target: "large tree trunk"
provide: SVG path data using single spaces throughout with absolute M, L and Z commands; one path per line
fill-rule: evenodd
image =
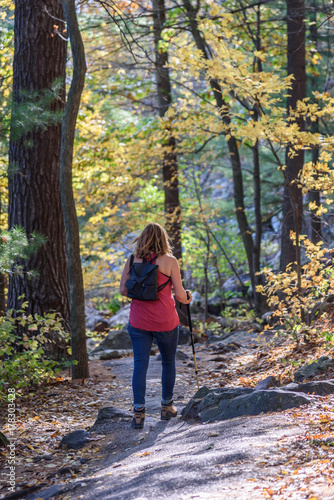
M 16 139 L 14 130 L 15 124 L 12 125 L 9 155 L 9 163 L 17 169 L 9 178 L 9 227 L 23 226 L 28 236 L 35 231 L 45 236 L 48 240 L 25 265 L 25 271 L 38 271 L 38 277 L 30 280 L 28 276 L 10 276 L 7 309 L 19 309 L 23 300 L 28 301 L 27 314 L 43 314 L 49 311 L 58 311 L 63 318 L 65 327 L 69 330 L 69 291 L 67 277 L 65 234 L 61 208 L 59 184 L 59 163 L 61 132 L 61 124 L 48 126 L 46 130 L 39 128 Z M 14 108 L 23 100 L 22 91 L 36 91 L 50 88 L 57 78 L 65 83 L 66 47 L 65 41 L 54 33 L 55 18 L 63 19 L 63 11 L 60 0 L 50 0 L 46 3 L 40 0 L 15 0 L 13 104 Z M 60 98 L 54 101 L 51 107 L 54 111 L 63 109 L 65 92 Z M 44 9 L 46 4 L 48 12 Z
M 178 165 L 177 156 L 175 150 L 175 140 L 171 131 L 169 131 L 168 143 L 166 145 L 166 152 L 164 153 L 162 173 L 163 177 L 165 196 L 165 205 L 166 227 L 171 239 L 174 249 L 174 254 L 177 259 L 181 259 L 182 255 L 181 242 L 181 232 L 180 209 L 178 182 Z M 172 103 L 172 96 L 170 78 L 168 64 L 168 50 L 163 51 L 159 50 L 159 44 L 162 40 L 161 35 L 166 22 L 165 4 L 165 0 L 152 0 L 155 53 L 155 66 L 159 115 L 160 117 L 164 117 Z
M 293 231 L 297 233 L 297 241 L 301 230 L 303 214 L 303 199 L 301 190 L 294 181 L 296 180 L 303 167 L 304 159 L 304 151 L 300 152 L 292 158 L 289 155 L 291 149 L 287 146 L 286 153 L 286 160 L 285 181 L 283 197 L 283 218 L 281 242 L 281 249 L 280 268 L 283 272 L 289 263 L 299 260 L 298 253 L 298 246 L 294 245 L 290 237 L 290 232 Z M 288 114 L 290 109 L 294 109 L 298 100 L 305 98 L 306 86 L 305 59 L 305 15 L 304 0 L 286 0 L 287 10 L 288 54 L 288 61 L 287 70 L 289 75 L 294 75 L 294 78 L 287 102 Z M 304 123 L 302 118 L 297 120 L 300 130 L 304 130 Z
M 166 229 L 171 239 L 173 247 L 173 254 L 181 263 L 181 273 L 183 276 L 182 261 L 181 228 L 181 214 L 179 197 L 178 176 L 178 164 L 177 155 L 175 149 L 175 139 L 171 130 L 169 133 L 168 141 L 165 145 L 166 149 L 163 158 L 162 173 L 163 177 L 165 200 L 165 207 Z M 165 0 L 152 0 L 155 55 L 155 68 L 159 114 L 160 117 L 164 117 L 172 103 L 172 95 L 168 63 L 168 50 L 163 51 L 159 50 L 159 44 L 162 39 L 161 35 L 166 21 Z M 181 309 L 177 301 L 177 309 L 181 323 L 186 325 L 188 321 L 186 312 Z
M 73 76 L 65 108 L 62 125 L 60 165 L 60 180 L 61 198 L 66 234 L 66 242 L 70 296 L 72 344 L 72 360 L 78 363 L 72 367 L 72 379 L 89 377 L 88 359 L 86 342 L 84 290 L 80 254 L 79 228 L 73 194 L 72 179 L 73 147 L 74 142 L 76 121 L 79 109 L 82 91 L 84 86 L 86 67 L 84 48 L 78 25 L 74 0 L 62 0 L 67 26 L 67 32 L 70 40 L 73 60 Z
M 310 219 L 309 236 L 311 241 L 315 244 L 321 241 L 322 220 L 320 216 L 316 215 L 316 210 L 311 210 Z M 313 0 L 309 8 L 310 12 L 309 18 L 311 22 L 309 26 L 311 40 L 316 48 L 318 47 L 318 37 L 317 16 L 318 0 Z M 307 201 L 315 203 L 319 208 L 320 204 L 320 192 L 317 190 L 313 190 L 308 193 Z M 319 89 L 318 77 L 311 73 L 310 80 L 310 90 L 315 91 Z M 315 167 L 319 159 L 319 147 L 313 147 L 312 154 L 312 161 Z M 311 132 L 314 134 L 319 133 L 319 120 L 317 117 L 316 121 L 311 123 Z

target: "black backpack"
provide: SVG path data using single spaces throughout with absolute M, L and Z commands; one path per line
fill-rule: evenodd
M 152 263 L 158 256 L 154 256 L 150 261 L 143 259 L 142 263 L 134 263 L 134 256 L 131 254 L 130 263 L 130 276 L 125 285 L 128 290 L 127 296 L 132 299 L 135 299 L 143 301 L 150 301 L 158 299 L 158 292 L 162 290 L 171 280 L 170 276 L 166 282 L 159 286 L 158 285 L 158 265 Z

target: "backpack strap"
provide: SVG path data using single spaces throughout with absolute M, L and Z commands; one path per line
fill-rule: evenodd
M 171 283 L 171 277 L 168 277 L 168 280 L 164 283 L 159 286 L 158 285 L 157 291 L 158 289 L 158 292 L 165 288 L 170 281 Z
M 153 261 L 157 259 L 158 256 L 156 255 L 154 255 L 151 259 L 147 260 L 144 256 L 143 261 L 143 263 L 152 263 L 153 265 Z
M 134 256 L 135 255 L 131 254 L 129 266 L 130 267 L 130 271 L 133 265 L 134 260 Z

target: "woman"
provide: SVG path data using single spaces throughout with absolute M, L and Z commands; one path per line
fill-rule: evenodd
M 144 229 L 139 236 L 135 238 L 134 263 L 153 259 L 152 263 L 158 265 L 158 286 L 163 285 L 168 280 L 168 284 L 158 292 L 158 300 L 142 301 L 133 299 L 131 304 L 128 330 L 132 343 L 134 355 L 134 367 L 132 383 L 134 402 L 134 416 L 132 422 L 132 428 L 143 428 L 145 416 L 145 405 L 146 377 L 153 337 L 156 341 L 162 358 L 162 386 L 161 419 L 168 420 L 177 415 L 177 411 L 173 404 L 173 392 L 176 374 L 175 365 L 175 357 L 178 340 L 179 326 L 179 318 L 175 307 L 175 303 L 172 293 L 172 286 L 178 301 L 188 305 L 192 299 L 191 293 L 183 288 L 181 279 L 180 270 L 177 259 L 173 255 L 166 231 L 158 223 L 150 223 Z M 130 268 L 130 256 L 124 268 L 120 284 L 120 293 L 126 297 L 128 291 L 125 284 L 129 276 Z

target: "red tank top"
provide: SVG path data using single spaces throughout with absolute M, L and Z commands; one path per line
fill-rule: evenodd
M 131 303 L 129 321 L 132 327 L 144 330 L 160 332 L 165 331 L 170 331 L 176 328 L 179 324 L 179 318 L 175 306 L 175 302 L 172 293 L 172 284 L 170 281 L 162 290 L 158 292 L 158 299 L 153 301 L 141 301 L 133 299 Z M 158 272 L 158 287 L 167 281 L 168 277 L 159 271 Z M 152 262 L 155 263 L 155 258 Z

